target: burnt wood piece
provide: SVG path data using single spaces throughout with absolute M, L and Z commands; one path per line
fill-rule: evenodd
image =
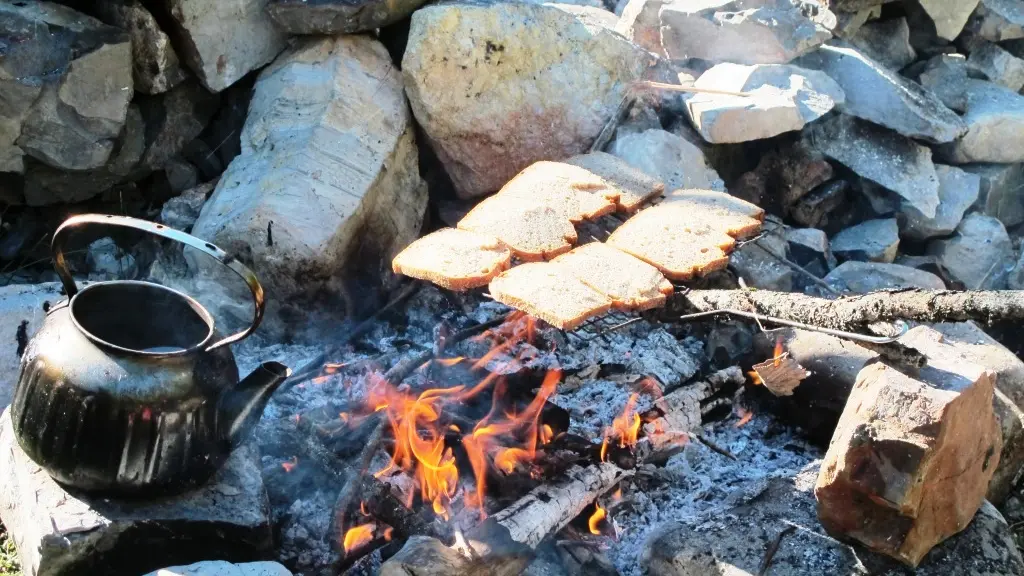
M 371 475 L 363 475 L 359 480 L 358 494 L 360 502 L 365 502 L 367 510 L 372 517 L 392 527 L 397 535 L 406 538 L 416 535 L 431 536 L 450 546 L 455 542 L 451 526 L 432 521 L 422 514 L 408 508 L 392 493 L 390 485 L 375 478 Z

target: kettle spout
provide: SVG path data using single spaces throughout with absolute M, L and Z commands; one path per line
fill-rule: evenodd
M 222 437 L 229 441 L 233 448 L 243 443 L 257 424 L 269 399 L 281 383 L 285 381 L 292 372 L 289 368 L 277 362 L 267 362 L 260 366 L 236 385 L 223 391 L 218 402 L 218 425 Z

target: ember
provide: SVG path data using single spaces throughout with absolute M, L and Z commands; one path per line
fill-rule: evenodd
M 285 471 L 289 473 L 293 471 L 293 469 L 297 466 L 298 462 L 298 456 L 293 456 L 290 461 L 282 462 L 281 466 Z
M 741 407 L 737 407 L 736 411 L 740 418 L 734 425 L 734 427 L 739 428 L 745 425 L 750 422 L 754 415 L 752 411 L 747 410 Z

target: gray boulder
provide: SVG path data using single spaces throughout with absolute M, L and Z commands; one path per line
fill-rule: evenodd
M 945 41 L 953 41 L 961 32 L 978 4 L 978 0 L 918 0 L 918 3 L 934 24 L 937 36 Z
M 951 234 L 959 224 L 967 210 L 977 201 L 980 189 L 981 177 L 952 166 L 936 165 L 936 171 L 939 182 L 939 204 L 934 218 L 925 216 L 908 203 L 901 208 L 906 217 L 905 225 L 901 228 L 901 236 L 917 240 L 925 240 L 933 237 Z
M 1024 222 L 1024 196 L 1021 192 L 1024 188 L 1024 164 L 1007 164 L 979 163 L 963 165 L 961 169 L 980 177 L 980 183 L 978 199 L 974 207 L 983 214 L 997 218 L 1008 228 Z
M 898 18 L 889 20 L 868 23 L 861 27 L 856 34 L 849 38 L 849 42 L 867 56 L 893 70 L 899 70 L 916 60 L 916 54 L 910 43 L 910 30 L 906 18 Z
M 377 279 L 391 280 L 390 259 L 419 234 L 426 205 L 426 189 L 420 177 L 413 128 L 400 77 L 383 45 L 368 36 L 347 35 L 301 40 L 259 75 L 242 136 L 242 152 L 228 167 L 194 225 L 192 233 L 233 253 L 248 254 L 266 289 L 268 302 L 277 306 L 288 305 L 299 296 L 315 292 L 352 265 L 369 271 Z M 200 257 L 189 261 L 192 270 L 209 267 L 209 259 Z
M 839 259 L 889 263 L 895 259 L 899 244 L 898 226 L 895 219 L 869 220 L 841 231 L 832 238 L 830 244 L 833 252 Z
M 937 143 L 951 142 L 966 132 L 965 123 L 935 96 L 916 83 L 908 80 L 841 40 L 837 40 L 831 45 L 826 45 L 798 60 L 795 64 L 825 72 L 841 86 L 846 95 L 845 102 L 837 107 L 840 111 L 891 129 L 905 136 Z
M 370 0 L 361 0 L 354 2 L 346 0 L 270 0 L 265 9 L 278 27 L 290 34 L 319 34 L 326 35 L 365 32 L 391 24 L 406 17 L 423 4 L 425 0 L 404 0 L 396 1 Z
M 115 146 L 115 140 L 123 128 L 132 94 L 131 45 L 128 33 L 61 5 L 33 0 L 0 3 L 0 36 L 8 38 L 0 66 L 0 162 L 0 171 L 23 172 L 23 155 L 27 154 L 53 167 L 69 170 L 87 170 L 101 167 L 107 162 Z
M 968 69 L 986 78 L 1015 92 L 1019 92 L 1024 85 L 1024 60 L 1016 57 L 996 44 L 983 42 L 972 50 L 966 62 Z
M 414 12 L 402 69 L 411 108 L 451 178 L 460 197 L 476 197 L 496 191 L 520 171 L 538 160 L 560 160 L 586 151 L 616 111 L 633 82 L 641 77 L 654 62 L 652 55 L 636 46 L 604 25 L 611 13 L 593 8 L 551 4 L 459 2 L 429 6 Z
M 977 162 L 1011 163 L 1024 162 L 1024 96 L 994 83 L 970 79 L 967 83 L 966 113 L 963 119 L 967 125 L 967 132 L 960 139 L 938 148 L 937 154 L 951 163 L 958 164 Z
M 96 3 L 97 16 L 107 24 L 126 30 L 131 37 L 134 85 L 136 91 L 147 94 L 156 94 L 165 92 L 185 80 L 188 76 L 180 63 L 168 36 L 163 31 L 152 14 L 137 0 L 109 0 Z
M 927 61 L 918 76 L 918 80 L 923 86 L 934 94 L 950 109 L 960 112 L 965 112 L 967 105 L 967 92 L 966 87 L 969 77 L 968 69 L 965 56 L 958 54 L 940 54 Z
M 804 133 L 809 146 L 843 164 L 858 174 L 896 193 L 925 216 L 934 217 L 939 203 L 938 181 L 930 149 L 895 133 L 845 115 L 839 115 L 814 123 Z
M 937 257 L 941 266 L 948 273 L 949 279 L 957 282 L 968 289 L 977 290 L 986 290 L 999 289 L 1005 286 L 1007 274 L 1014 264 L 1012 243 L 1002 223 L 997 219 L 979 214 L 970 214 L 964 218 L 951 238 L 932 240 L 927 247 L 927 253 Z
M 840 265 L 829 273 L 823 280 L 838 291 L 864 294 L 876 291 L 896 289 L 915 288 L 931 290 L 942 290 L 946 288 L 945 284 L 938 276 L 922 270 L 896 264 L 873 262 L 848 261 Z
M 1024 12 L 1018 0 L 981 0 L 965 29 L 987 40 L 994 42 L 1024 38 Z
M 831 37 L 829 30 L 823 25 L 808 18 L 797 5 L 786 0 L 766 0 L 750 3 L 739 0 L 713 0 L 704 2 L 674 2 L 665 4 L 660 8 L 661 42 L 667 56 L 675 61 L 696 58 L 713 62 L 731 62 L 743 64 L 784 64 L 820 45 Z M 826 9 L 822 9 L 821 18 L 832 16 Z
M 749 66 L 726 63 L 716 65 L 700 76 L 694 84 L 696 87 L 727 92 L 744 92 L 750 96 L 733 96 L 711 93 L 690 95 L 685 99 L 688 116 L 696 129 L 708 143 L 736 143 L 772 137 L 785 132 L 799 130 L 807 123 L 818 119 L 844 100 L 844 92 L 831 78 L 820 72 L 787 65 L 759 65 Z
M 622 159 L 634 167 L 652 176 L 665 183 L 666 192 L 682 188 L 695 188 L 724 190 L 724 184 L 714 169 L 708 166 L 703 152 L 698 147 L 681 137 L 663 130 L 658 129 L 625 135 L 615 140 L 608 149 L 610 153 Z

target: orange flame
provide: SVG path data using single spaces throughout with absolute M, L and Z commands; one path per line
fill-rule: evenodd
M 600 523 L 606 518 L 606 511 L 599 503 L 595 502 L 596 510 L 590 517 L 588 521 L 589 531 L 596 536 L 601 534 L 599 527 Z
M 554 431 L 548 424 L 544 424 L 541 428 L 540 434 L 540 438 L 541 444 L 548 444 L 554 437 Z
M 390 542 L 392 539 L 393 531 L 393 527 L 389 526 L 387 526 L 384 531 L 383 534 L 384 540 Z
M 602 444 L 600 450 L 600 462 L 607 462 L 607 457 L 608 438 L 607 433 L 603 439 Z
M 775 344 L 773 358 L 775 367 L 779 367 L 784 353 L 783 344 L 783 338 L 781 334 L 778 336 Z
M 435 359 L 434 362 L 444 367 L 451 367 L 456 365 L 464 361 L 466 359 L 463 357 L 452 357 L 454 358 L 440 359 Z
M 344 550 L 346 555 L 352 551 L 361 547 L 372 541 L 374 533 L 374 525 L 373 523 L 356 526 L 350 529 L 345 533 L 343 541 Z
M 297 465 L 298 464 L 298 460 L 297 456 L 293 456 L 290 461 L 282 462 L 281 465 L 284 470 L 288 473 L 292 472 Z
M 734 425 L 735 429 L 741 427 L 747 424 L 752 419 L 754 415 L 752 411 L 747 410 L 741 407 L 737 407 L 737 414 L 741 417 Z
M 368 516 L 370 515 L 366 508 L 366 504 L 365 501 L 360 501 L 360 513 L 364 516 Z
M 746 374 L 752 379 L 752 384 L 758 386 L 763 385 L 763 381 L 759 375 L 756 371 L 750 371 Z
M 617 437 L 619 441 L 619 447 L 622 448 L 635 445 L 638 440 L 638 436 L 641 424 L 641 419 L 639 414 L 634 411 L 637 399 L 637 394 L 632 394 L 627 403 L 622 415 L 613 420 L 612 428 L 613 436 Z

